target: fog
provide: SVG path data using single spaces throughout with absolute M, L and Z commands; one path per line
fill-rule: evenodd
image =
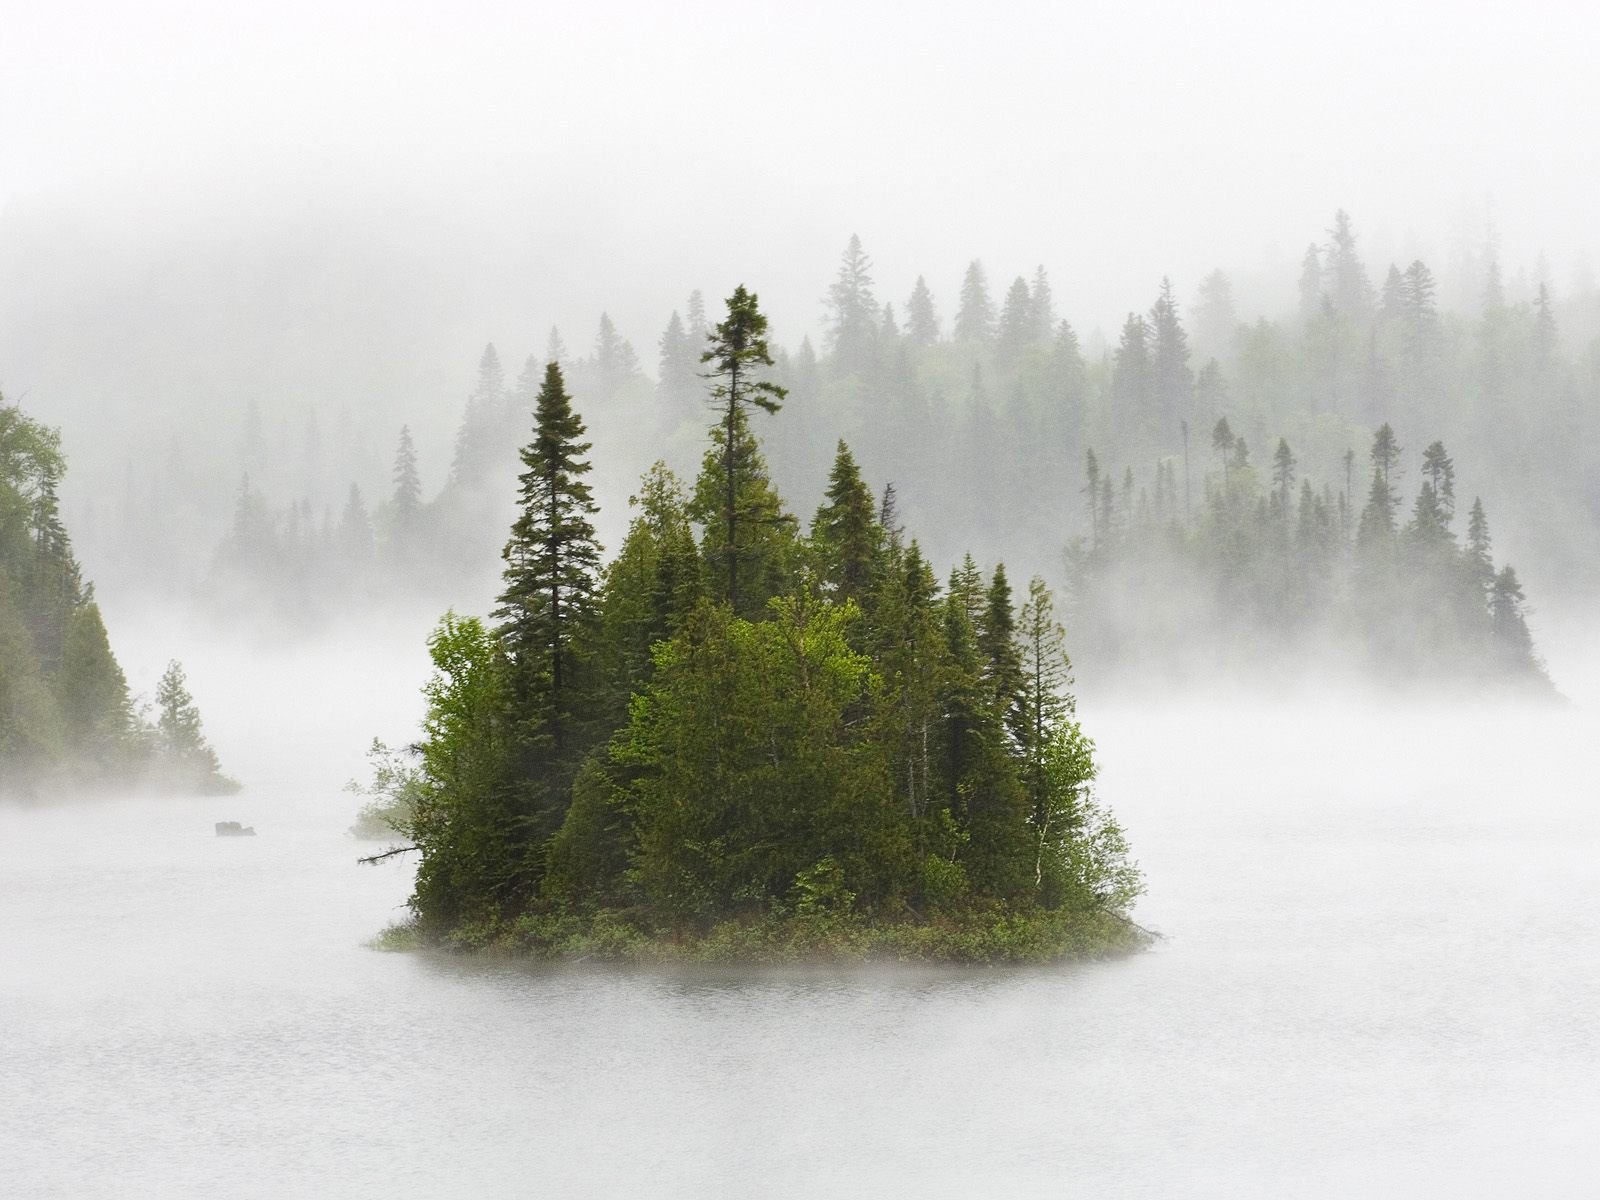
M 862 1187 L 923 1195 L 1022 1194 L 1066 1182 L 1132 1196 L 1343 1196 L 1378 1179 L 1384 1195 L 1583 1195 L 1597 1165 L 1587 1117 L 1598 1100 L 1593 1005 L 1600 951 L 1591 705 L 1558 711 L 1478 705 L 1356 708 L 1336 698 L 1094 704 L 1087 712 L 1106 764 L 1101 793 L 1123 818 L 1152 884 L 1134 914 L 1164 940 L 1133 960 L 1040 970 L 839 969 L 639 971 L 373 953 L 362 943 L 403 909 L 409 866 L 355 867 L 349 797 L 336 787 L 361 737 L 415 718 L 397 684 L 413 667 L 343 639 L 301 659 L 244 658 L 225 645 L 192 648 L 195 660 L 252 670 L 252 721 L 238 724 L 223 677 L 195 678 L 226 760 L 253 783 L 238 797 L 0 811 L 0 1009 L 8 1029 L 0 1106 L 15 1194 L 66 1195 L 519 1194 L 533 1176 L 571 1196 L 736 1190 L 783 1196 Z M 257 839 L 215 840 L 211 820 L 252 821 Z
M 0 394 L 60 435 L 67 474 L 15 485 L 33 512 L 23 548 L 58 537 L 77 610 L 97 606 L 146 741 L 169 663 L 181 660 L 210 745 L 241 793 L 164 799 L 147 786 L 6 790 L 29 736 L 20 648 L 49 620 L 8 607 L 38 579 L 7 567 L 19 505 L 0 519 L 0 1191 L 22 1195 L 523 1195 L 532 1180 L 562 1195 L 1019 1195 L 1053 1187 L 1130 1196 L 1585 1195 L 1600 1163 L 1588 1119 L 1600 1106 L 1600 831 L 1592 766 L 1600 675 L 1600 312 L 1594 6 L 1276 5 L 727 5 L 280 4 L 267 8 L 0 1 Z M 599 542 L 612 555 L 627 537 L 642 473 L 660 459 L 692 490 L 709 442 L 698 353 L 736 284 L 760 294 L 786 404 L 751 422 L 795 530 L 807 533 L 842 438 L 942 590 L 969 552 L 985 578 L 1003 561 L 1019 601 L 1037 574 L 1055 595 L 1102 799 L 1120 819 L 1149 886 L 1131 916 L 1160 940 L 1133 958 L 1040 969 L 623 969 L 377 952 L 369 940 L 407 916 L 414 862 L 355 863 L 383 845 L 352 836 L 372 738 L 403 747 L 419 737 L 429 633 L 445 610 L 486 616 L 495 605 L 539 371 L 558 361 L 591 441 Z M 213 838 L 218 821 L 254 825 L 255 839 Z

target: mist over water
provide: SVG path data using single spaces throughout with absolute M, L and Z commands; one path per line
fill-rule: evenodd
M 1572 707 L 1421 706 L 1303 695 L 1293 704 L 1208 694 L 1083 702 L 1103 767 L 1101 795 L 1121 817 L 1151 883 L 1134 916 L 1164 936 L 1152 952 L 1123 961 L 1035 970 L 644 970 L 542 967 L 373 952 L 362 943 L 404 913 L 409 865 L 355 866 L 365 847 L 345 834 L 358 799 L 340 791 L 370 734 L 403 740 L 417 715 L 421 660 L 390 629 L 273 657 L 216 642 L 194 655 L 208 712 L 250 711 L 251 730 L 219 719 L 215 740 L 250 786 L 237 797 L 0 809 L 0 1112 L 12 1195 L 522 1195 L 530 1185 L 571 1196 L 753 1194 L 1019 1195 L 1050 1187 L 1147 1196 L 1580 1195 L 1600 1164 L 1588 1121 L 1600 1097 L 1600 821 L 1591 771 L 1596 675 L 1558 674 Z M 256 839 L 215 839 L 210 825 L 227 818 L 255 825 Z
M 0 1197 L 1118 1197 L 1590 1197 L 1600 1176 L 1600 621 L 1600 288 L 1595 279 L 1595 10 L 1354 2 L 1328 15 L 1277 4 L 807 6 L 278 3 L 274 7 L 0 3 L 0 392 L 17 413 L 60 432 L 67 473 L 0 460 L 0 780 L 15 746 L 65 729 L 67 618 L 98 604 L 78 674 L 136 743 L 156 741 L 156 683 L 177 659 L 235 796 L 0 796 Z M 1099 785 L 1149 883 L 1132 917 L 1161 936 L 1150 951 L 1117 961 L 1034 968 L 640 969 L 377 952 L 370 940 L 407 916 L 415 863 L 352 837 L 369 742 L 415 740 L 438 615 L 492 611 L 542 372 L 559 364 L 589 442 L 599 544 L 616 555 L 657 458 L 692 485 L 708 454 L 704 346 L 736 284 L 760 293 L 785 406 L 754 421 L 776 490 L 803 533 L 845 438 L 885 525 L 899 519 L 941 581 L 969 550 L 984 574 L 1003 560 L 1017 601 L 1035 572 L 1056 592 Z M 1560 699 L 1512 703 L 1545 679 Z

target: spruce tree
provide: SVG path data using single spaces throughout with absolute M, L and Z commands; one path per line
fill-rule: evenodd
M 827 293 L 828 348 L 833 352 L 837 369 L 843 374 L 862 373 L 871 367 L 875 354 L 880 312 L 872 287 L 871 261 L 865 253 L 858 236 L 852 235 L 842 258 L 837 276 Z
M 863 480 L 854 458 L 845 442 L 840 439 L 824 500 L 812 523 L 812 541 L 818 555 L 821 580 L 832 598 L 840 602 L 851 600 L 863 603 L 872 585 L 882 542 L 880 527 L 875 519 L 873 494 Z
M 715 501 L 703 486 L 696 491 L 696 517 L 707 524 L 707 550 L 719 579 L 722 598 L 741 614 L 740 579 L 742 562 L 751 557 L 752 536 L 783 517 L 766 477 L 765 463 L 748 428 L 748 410 L 757 408 L 771 415 L 779 410 L 788 390 L 760 376 L 759 368 L 775 365 L 767 345 L 767 318 L 759 309 L 758 298 L 741 284 L 727 300 L 727 318 L 718 324 L 700 361 L 710 367 L 706 377 L 715 381 L 711 390 L 712 405 L 720 414 L 705 465 L 714 473 Z
M 1041 578 L 1035 575 L 1030 582 L 1028 599 L 1024 602 L 1017 622 L 1016 637 L 1022 676 L 1016 728 L 1024 765 L 1023 778 L 1033 807 L 1035 828 L 1043 829 L 1047 818 L 1048 787 L 1045 768 L 1047 749 L 1056 727 L 1071 714 L 1074 704 L 1068 689 L 1071 683 L 1070 663 L 1065 648 L 1065 631 L 1056 618 L 1052 594 Z
M 940 337 L 940 326 L 932 295 L 923 276 L 919 275 L 907 305 L 907 337 L 914 346 L 925 348 L 936 344 Z
M 187 687 L 185 672 L 181 664 L 174 659 L 168 665 L 156 689 L 155 764 L 158 780 L 164 784 L 208 794 L 223 794 L 238 790 L 238 785 L 222 774 L 216 753 L 204 736 L 200 714 Z
M 1025 348 L 1035 340 L 1036 329 L 1031 296 L 1026 280 L 1019 275 L 1013 282 L 1003 303 L 996 339 L 996 360 L 1003 369 L 1016 364 L 1020 359 Z
M 960 293 L 960 301 L 954 328 L 955 341 L 985 346 L 993 339 L 995 318 L 993 303 L 989 294 L 985 272 L 980 260 L 973 260 L 967 268 Z
M 467 399 L 458 431 L 450 475 L 451 484 L 456 487 L 471 487 L 483 482 L 484 474 L 496 460 L 497 436 L 506 407 L 504 374 L 495 346 L 490 342 L 480 358 L 477 383 Z
M 595 595 L 600 552 L 592 519 L 598 510 L 585 477 L 590 469 L 584 423 L 573 409 L 559 364 L 550 362 L 538 397 L 532 439 L 520 454 L 525 469 L 519 478 L 518 515 L 504 550 L 504 587 L 494 611 L 496 636 L 513 669 L 516 693 L 530 737 L 548 743 L 558 760 L 565 756 L 584 711 L 580 673 L 582 654 L 595 620 Z
M 982 674 L 987 687 L 990 702 L 997 717 L 1011 731 L 1013 738 L 1019 740 L 1023 686 L 1023 667 L 1016 640 L 1016 620 L 1011 590 L 1003 564 L 997 564 L 985 597 L 985 605 L 977 632 L 978 645 L 982 658 Z

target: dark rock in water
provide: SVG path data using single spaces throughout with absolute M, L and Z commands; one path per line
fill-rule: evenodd
M 253 827 L 245 826 L 235 821 L 224 821 L 215 823 L 216 836 L 223 837 L 256 836 Z

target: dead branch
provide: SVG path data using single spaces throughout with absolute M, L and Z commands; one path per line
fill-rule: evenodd
M 360 864 L 374 864 L 385 860 L 391 857 L 405 853 L 420 850 L 420 846 L 413 845 L 401 847 L 395 847 L 371 856 L 361 857 L 356 861 Z

